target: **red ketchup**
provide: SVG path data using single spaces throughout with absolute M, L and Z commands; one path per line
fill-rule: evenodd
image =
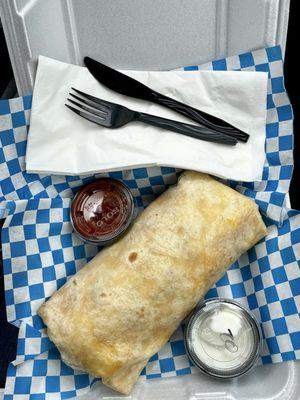
M 108 178 L 104 178 L 98 180 L 83 187 L 78 191 L 71 205 L 71 222 L 76 233 L 86 242 L 99 245 L 108 245 L 112 243 L 125 233 L 131 224 L 134 218 L 134 200 L 131 191 L 121 182 L 117 180 Z

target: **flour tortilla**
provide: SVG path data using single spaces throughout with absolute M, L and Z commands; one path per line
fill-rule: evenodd
M 228 267 L 243 253 L 266 235 L 266 229 L 255 202 L 205 174 L 186 171 L 180 178 L 177 186 L 172 187 L 154 201 L 137 219 L 128 233 L 115 244 L 102 251 L 75 275 L 37 311 L 47 326 L 50 339 L 56 344 L 64 361 L 72 367 L 102 378 L 103 383 L 124 394 L 129 394 L 150 357 L 161 349 L 182 321 L 216 281 L 222 277 Z

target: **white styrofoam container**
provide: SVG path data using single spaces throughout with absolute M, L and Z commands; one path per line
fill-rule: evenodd
M 215 379 L 207 377 L 202 374 L 189 375 L 173 378 L 158 379 L 147 381 L 139 381 L 133 391 L 132 395 L 127 397 L 120 395 L 98 383 L 94 385 L 88 394 L 77 397 L 78 400 L 117 400 L 121 399 L 140 400 L 300 400 L 300 362 L 286 362 L 284 363 L 256 367 L 245 376 L 231 380 L 225 381 Z M 3 400 L 3 390 L 0 388 L 0 400 Z
M 242 377 L 224 381 L 219 379 L 207 377 L 201 373 L 172 378 L 158 379 L 138 382 L 131 395 L 125 398 L 133 400 L 300 400 L 300 362 L 286 362 L 282 363 L 255 367 L 252 371 Z M 78 400 L 111 400 L 124 399 L 124 397 L 98 383 L 93 387 L 88 395 L 79 396 Z
M 82 64 L 83 56 L 88 55 L 116 68 L 131 69 L 171 69 L 179 66 L 200 64 L 213 59 L 263 47 L 281 44 L 284 51 L 285 46 L 290 0 L 128 0 L 0 0 L 0 12 L 12 63 L 19 95 L 32 93 L 37 58 L 39 54 L 75 64 Z
M 37 58 L 39 54 L 55 58 L 59 60 L 81 65 L 84 56 L 88 55 L 116 68 L 129 69 L 170 69 L 185 65 L 200 64 L 210 60 L 277 44 L 281 45 L 284 53 L 286 38 L 289 9 L 289 0 L 104 0 L 0 0 L 0 13 L 18 89 L 20 95 L 31 93 L 33 87 Z M 300 362 L 286 362 L 273 365 L 255 367 L 248 375 L 232 380 L 224 381 L 207 377 L 200 373 L 186 376 L 146 381 L 140 380 L 129 398 L 135 400 L 259 400 L 300 400 Z M 97 383 L 88 395 L 80 396 L 81 400 L 125 398 Z

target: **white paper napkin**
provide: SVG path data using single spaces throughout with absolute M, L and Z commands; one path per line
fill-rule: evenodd
M 267 84 L 268 76 L 265 72 L 201 71 L 123 71 L 128 75 L 144 83 L 155 90 L 221 118 L 250 134 L 250 138 L 247 144 L 239 143 L 234 147 L 206 142 L 136 122 L 131 123 L 117 130 L 111 130 L 92 123 L 76 115 L 64 106 L 71 86 L 104 99 L 124 105 L 132 109 L 188 123 L 196 123 L 166 108 L 147 102 L 120 95 L 99 84 L 85 68 L 60 62 L 40 55 L 34 90 L 31 119 L 26 158 L 26 169 L 31 172 L 70 175 L 79 174 L 83 175 L 112 170 L 119 170 L 142 166 L 161 165 L 206 172 L 220 177 L 241 181 L 256 181 L 261 179 L 264 159 Z

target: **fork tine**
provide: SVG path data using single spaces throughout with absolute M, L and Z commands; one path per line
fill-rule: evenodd
M 70 92 L 69 95 L 73 97 L 79 101 L 83 103 L 88 105 L 90 107 L 94 107 L 92 108 L 96 109 L 101 112 L 107 113 L 108 111 L 108 107 L 106 106 L 101 105 L 90 100 L 85 99 L 75 95 L 74 94 Z
M 79 108 L 84 110 L 92 114 L 94 114 L 98 116 L 103 119 L 105 119 L 108 113 L 108 110 L 103 111 L 99 109 L 97 109 L 88 105 L 89 106 L 86 106 L 69 98 L 67 100 L 71 103 L 75 105 Z M 79 97 L 78 99 L 80 100 Z
M 113 103 L 107 101 L 102 99 L 100 99 L 96 97 L 83 92 L 73 87 L 70 88 L 85 98 L 88 99 L 93 102 L 109 108 Z
M 65 106 L 75 113 L 88 120 L 102 126 L 110 127 L 110 122 L 106 119 L 104 119 L 94 114 L 88 113 L 84 111 L 77 109 L 67 104 L 65 104 Z

